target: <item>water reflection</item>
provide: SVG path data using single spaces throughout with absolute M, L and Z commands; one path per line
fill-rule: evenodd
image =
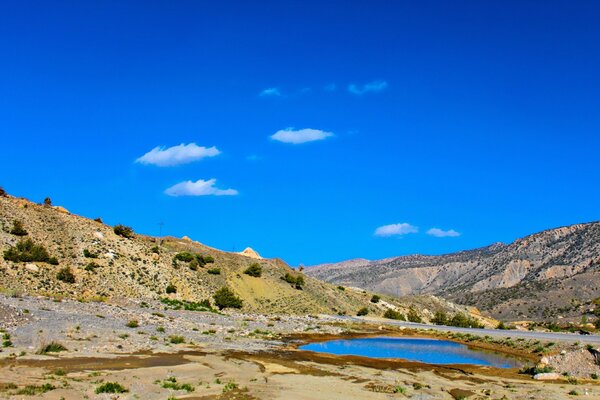
M 299 349 L 339 355 L 354 355 L 378 358 L 396 358 L 423 362 L 433 364 L 469 364 L 507 368 L 518 367 L 522 365 L 517 359 L 493 352 L 470 349 L 465 345 L 451 341 L 421 338 L 402 338 L 377 337 L 373 338 L 362 338 L 306 344 Z

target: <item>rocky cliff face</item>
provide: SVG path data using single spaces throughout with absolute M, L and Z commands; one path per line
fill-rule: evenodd
M 499 318 L 512 319 L 542 319 L 573 315 L 580 315 L 587 302 L 600 295 L 600 221 L 548 230 L 520 239 L 509 245 L 498 243 L 484 248 L 439 256 L 412 255 L 377 261 L 344 262 L 307 268 L 307 274 L 328 282 L 351 285 L 379 292 L 396 295 L 419 294 L 436 294 L 463 304 L 475 305 Z

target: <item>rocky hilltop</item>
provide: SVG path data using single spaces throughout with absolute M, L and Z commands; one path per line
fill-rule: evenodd
M 381 315 L 389 307 L 405 313 L 412 306 L 427 319 L 436 309 L 455 310 L 467 310 L 439 299 L 424 296 L 401 300 L 386 297 L 377 305 L 370 301 L 372 294 L 362 290 L 344 290 L 296 271 L 279 259 L 263 259 L 252 248 L 240 253 L 225 252 L 206 246 L 187 237 L 180 239 L 172 237 L 157 238 L 126 231 L 117 234 L 115 228 L 94 220 L 71 214 L 65 208 L 40 204 L 3 194 L 0 199 L 0 291 L 8 294 L 39 295 L 77 299 L 84 301 L 156 300 L 163 299 L 200 302 L 209 299 L 221 288 L 226 287 L 243 300 L 242 312 L 288 314 L 305 314 L 314 313 L 355 315 L 360 308 L 367 307 L 371 315 Z M 44 249 L 43 261 L 17 260 L 7 257 L 7 251 L 28 240 Z M 258 264 L 261 270 L 260 277 L 244 273 L 253 264 Z
M 437 256 L 413 255 L 375 261 L 361 259 L 307 268 L 307 275 L 332 283 L 350 285 L 396 296 L 412 294 L 434 294 L 459 303 L 476 306 L 497 318 L 517 320 L 522 319 L 547 319 L 580 315 L 584 313 L 591 300 L 600 296 L 600 221 L 547 230 L 517 240 L 509 245 L 498 243 L 484 248 Z

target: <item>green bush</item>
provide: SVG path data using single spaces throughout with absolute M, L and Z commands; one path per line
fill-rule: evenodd
M 55 342 L 53 341 L 46 345 L 42 346 L 42 348 L 38 350 L 38 354 L 56 353 L 64 351 L 67 351 L 67 348 L 59 342 Z
M 52 201 L 50 197 L 46 197 L 44 200 L 44 205 L 49 206 L 53 205 L 52 204 Z
M 100 268 L 102 267 L 98 264 L 94 262 L 91 262 L 87 264 L 84 269 L 87 271 L 91 272 L 95 272 L 95 269 Z
M 134 232 L 132 228 L 127 226 L 122 225 L 118 224 L 120 225 L 116 225 L 113 229 L 114 233 L 118 235 L 119 236 L 130 239 L 134 237 Z
M 135 328 L 139 327 L 139 322 L 136 320 L 131 320 L 127 322 L 126 325 L 129 328 Z
M 95 392 L 96 394 L 107 393 L 125 393 L 129 391 L 120 384 L 116 382 L 107 382 L 103 384 L 96 388 Z
M 262 269 L 261 265 L 257 263 L 252 263 L 243 273 L 253 277 L 261 277 L 262 273 Z
M 370 301 L 372 302 L 370 303 L 379 303 L 379 302 L 381 299 L 382 298 L 378 295 L 373 295 Z
M 482 328 L 485 326 L 475 319 L 468 316 L 462 313 L 458 313 L 453 316 L 453 318 L 448 321 L 448 325 L 453 326 L 459 327 L 474 328 Z
M 242 307 L 243 301 L 233 293 L 228 287 L 223 287 L 215 293 L 213 297 L 216 305 L 219 309 L 230 308 L 238 308 L 238 309 Z
M 337 286 L 337 289 L 341 291 L 345 291 L 345 287 L 343 286 Z
M 214 275 L 220 275 L 221 273 L 221 272 L 220 268 L 211 268 L 207 270 L 208 273 Z
M 407 316 L 408 321 L 416 323 L 420 323 L 422 322 L 422 318 L 421 317 L 416 310 L 412 307 L 410 307 Z
M 98 254 L 92 252 L 87 249 L 84 249 L 83 253 L 84 257 L 89 258 L 97 258 L 98 256 Z
M 48 263 L 52 265 L 59 265 L 59 262 L 57 258 L 55 257 L 50 257 L 47 262 Z
M 403 314 L 397 311 L 390 309 L 389 309 L 384 313 L 383 317 L 389 319 L 400 320 L 404 321 L 406 320 L 406 316 Z
M 179 261 L 186 262 L 190 262 L 195 259 L 194 255 L 188 252 L 179 252 L 181 253 L 177 253 L 174 257 L 174 260 Z
M 28 235 L 28 233 L 24 228 L 22 222 L 14 219 L 12 228 L 9 233 L 18 236 L 24 236 Z
M 357 316 L 366 316 L 369 312 L 368 308 L 366 307 L 364 307 L 357 311 Z
M 0 187 L 0 197 L 6 197 L 7 195 L 7 193 L 3 187 Z
M 162 303 L 175 310 L 179 310 L 183 309 L 189 311 L 213 311 L 210 301 L 207 299 L 202 300 L 199 302 L 195 302 L 189 301 L 164 298 L 159 299 Z
M 45 247 L 41 245 L 37 245 L 30 239 L 23 239 L 14 246 L 12 246 L 4 252 L 4 259 L 8 261 L 19 262 L 48 262 L 50 258 L 49 254 Z
M 182 336 L 173 335 L 169 337 L 169 342 L 173 344 L 178 344 L 185 343 L 185 338 Z
M 53 385 L 49 383 L 44 384 L 40 386 L 30 385 L 24 387 L 20 389 L 15 393 L 18 395 L 27 395 L 32 396 L 45 393 L 52 390 L 57 389 Z
M 288 283 L 289 283 L 297 289 L 302 291 L 302 287 L 304 284 L 304 278 L 302 275 L 298 274 L 293 274 L 287 273 L 280 279 L 282 279 Z
M 58 271 L 57 276 L 56 274 L 57 279 L 63 282 L 68 283 L 74 283 L 75 281 L 75 277 L 70 268 L 68 267 L 64 267 Z
M 439 310 L 434 313 L 434 317 L 431 320 L 432 323 L 438 325 L 447 325 L 448 321 L 448 317 L 446 312 L 442 310 Z
M 166 288 L 166 293 L 168 294 L 172 294 L 177 292 L 177 290 L 176 286 L 171 283 Z

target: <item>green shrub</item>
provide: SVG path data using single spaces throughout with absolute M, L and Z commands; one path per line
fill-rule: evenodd
M 68 350 L 65 346 L 58 342 L 53 341 L 39 349 L 37 353 L 39 354 L 56 353 Z
M 420 323 L 422 322 L 422 318 L 421 317 L 416 310 L 412 307 L 410 307 L 407 316 L 408 321 L 416 323 Z
M 94 259 L 98 257 L 98 254 L 92 252 L 87 249 L 84 249 L 83 252 L 84 257 L 89 258 L 94 258 Z
M 113 229 L 114 233 L 118 235 L 119 236 L 130 239 L 134 237 L 134 232 L 132 228 L 127 226 L 122 225 L 118 224 L 120 225 L 116 225 Z
M 160 301 L 164 304 L 175 310 L 179 310 L 183 309 L 189 311 L 213 311 L 212 307 L 208 299 L 202 300 L 199 302 L 185 301 L 173 299 L 173 300 L 166 298 L 161 298 Z
M 99 217 L 97 218 L 95 218 L 94 221 L 98 223 L 103 224 L 103 220 Z
M 4 252 L 4 259 L 8 261 L 19 262 L 48 262 L 50 258 L 49 254 L 45 247 L 41 245 L 37 245 L 30 239 L 22 239 L 14 246 L 9 247 L 9 249 Z
M 59 265 L 59 262 L 57 258 L 55 257 L 50 257 L 47 262 L 48 263 L 52 265 Z
M 438 325 L 447 325 L 448 321 L 448 317 L 445 311 L 441 310 L 439 310 L 434 313 L 434 317 L 431 320 L 432 323 Z
M 482 328 L 485 326 L 475 319 L 468 316 L 462 313 L 457 313 L 448 321 L 448 325 L 453 326 L 459 327 L 474 328 Z
M 28 395 L 32 396 L 45 393 L 54 390 L 55 388 L 54 386 L 48 383 L 46 383 L 40 386 L 30 385 L 26 386 L 23 388 L 19 389 L 16 393 L 18 395 Z
M 293 274 L 287 273 L 280 279 L 282 279 L 288 283 L 289 283 L 297 289 L 301 290 L 305 282 L 304 283 L 304 278 L 302 275 L 298 274 Z
M 157 383 L 160 383 L 162 387 L 166 389 L 179 390 L 184 390 L 189 393 L 195 391 L 194 387 L 190 384 L 185 383 L 183 384 L 178 383 L 175 377 L 170 377 L 166 379 L 162 382 L 161 384 L 159 380 Z
M 84 271 L 95 272 L 95 269 L 100 268 L 102 267 L 98 264 L 94 262 L 91 262 L 87 264 L 84 269 L 86 270 Z
M 194 255 L 188 252 L 179 252 L 181 253 L 177 253 L 174 257 L 174 260 L 179 261 L 186 262 L 190 262 L 195 259 Z
M 168 294 L 172 294 L 177 292 L 177 290 L 176 286 L 171 283 L 166 287 L 166 293 Z
M 153 246 L 151 250 L 151 252 L 156 254 L 160 254 L 160 248 L 157 246 Z
M 136 320 L 131 320 L 126 323 L 127 328 L 128 327 L 131 328 L 135 328 L 139 327 L 139 322 Z
M 379 295 L 373 295 L 370 301 L 372 302 L 370 303 L 379 303 L 379 302 L 381 298 Z
M 185 338 L 181 336 L 173 335 L 169 337 L 169 342 L 173 344 L 180 344 L 185 343 Z
M 357 316 L 364 316 L 368 314 L 369 312 L 368 308 L 366 307 L 364 307 L 359 310 L 358 309 Z
M 207 270 L 208 273 L 214 275 L 220 275 L 221 273 L 221 272 L 220 268 L 211 268 Z
M 257 263 L 252 263 L 243 273 L 253 277 L 261 277 L 262 273 L 262 269 L 261 265 Z
M 97 394 L 106 393 L 125 393 L 129 391 L 120 384 L 116 382 L 106 382 L 95 389 L 95 393 Z
M 337 286 L 337 289 L 341 291 L 345 291 L 345 287 L 343 286 Z
M 7 195 L 7 193 L 3 187 L 0 187 L 0 197 L 6 197 Z
M 397 311 L 391 309 L 387 309 L 383 316 L 383 317 L 389 319 L 400 320 L 405 321 L 406 319 L 405 315 Z
M 233 293 L 230 289 L 226 287 L 222 287 L 215 293 L 213 297 L 215 301 L 215 305 L 220 309 L 229 308 L 241 308 L 243 304 L 243 301 Z
M 63 282 L 68 283 L 75 283 L 75 277 L 70 268 L 71 267 L 64 267 L 58 271 L 57 276 L 56 274 L 57 279 Z
M 18 236 L 24 236 L 28 235 L 28 233 L 24 228 L 22 222 L 17 220 L 14 220 L 12 229 L 10 231 L 11 234 Z

